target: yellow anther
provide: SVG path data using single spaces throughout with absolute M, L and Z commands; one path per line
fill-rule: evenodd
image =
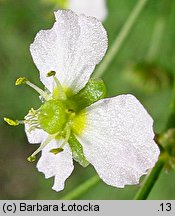
M 17 79 L 15 83 L 16 86 L 23 84 L 27 84 L 25 83 L 29 80 L 28 79 L 24 77 L 21 77 Z
M 51 71 L 49 72 L 48 72 L 46 76 L 48 77 L 55 76 L 56 72 L 55 71 Z
M 12 126 L 16 126 L 19 125 L 19 121 L 17 120 L 13 120 L 9 118 L 4 117 L 4 121 L 8 124 Z
M 29 86 L 39 93 L 45 100 L 49 100 L 50 99 L 50 95 L 48 94 L 37 86 L 29 81 L 28 79 L 24 77 L 21 77 L 17 79 L 15 83 L 15 85 L 27 84 Z
M 30 156 L 26 159 L 30 162 L 34 162 L 36 160 L 36 156 L 31 156 L 33 155 Z
M 60 82 L 56 76 L 55 77 L 56 73 L 55 71 L 51 71 L 49 72 L 48 72 L 46 76 L 49 77 L 53 76 L 54 82 L 55 80 L 56 87 L 53 91 L 52 97 L 55 99 L 65 100 L 67 98 L 63 88 Z
M 51 149 L 50 152 L 56 155 L 57 154 L 65 150 L 62 148 L 54 148 L 56 149 Z

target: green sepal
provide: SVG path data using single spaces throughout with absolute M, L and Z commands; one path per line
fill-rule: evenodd
M 71 134 L 68 141 L 70 147 L 72 151 L 73 159 L 77 162 L 84 167 L 86 167 L 90 164 L 89 163 L 86 159 L 84 155 L 82 146 L 73 134 L 71 132 Z
M 89 81 L 83 89 L 79 91 L 76 95 L 73 96 L 68 99 L 68 103 L 72 105 L 72 109 L 76 111 L 79 111 L 101 99 L 105 97 L 106 95 L 106 88 L 104 82 L 101 80 L 103 79 L 90 79 Z

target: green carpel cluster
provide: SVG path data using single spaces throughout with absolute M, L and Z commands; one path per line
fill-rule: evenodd
M 58 100 L 50 100 L 48 101 L 47 101 L 40 107 L 38 116 L 38 120 L 41 127 L 44 130 L 48 133 L 50 134 L 54 134 L 62 131 L 68 119 L 68 116 L 66 112 L 66 107 L 64 101 Z

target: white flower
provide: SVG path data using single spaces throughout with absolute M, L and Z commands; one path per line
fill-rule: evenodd
M 92 16 L 95 17 L 100 20 L 103 21 L 106 19 L 107 15 L 107 13 L 106 0 L 69 0 L 68 3 L 68 8 L 72 10 L 78 14 L 84 14 L 88 16 Z
M 122 95 L 111 98 L 102 99 L 92 104 L 77 114 L 72 118 L 73 124 L 71 129 L 77 139 L 82 145 L 85 157 L 92 164 L 103 181 L 110 185 L 122 188 L 126 185 L 135 184 L 139 183 L 139 179 L 142 175 L 146 174 L 148 169 L 154 167 L 159 155 L 159 149 L 154 141 L 153 120 L 138 100 L 133 95 Z M 55 13 L 56 21 L 51 30 L 41 30 L 37 35 L 30 49 L 33 59 L 40 73 L 40 78 L 45 87 L 51 92 L 50 96 L 54 94 L 58 79 L 62 87 L 71 90 L 72 95 L 78 93 L 87 83 L 95 67 L 103 57 L 107 48 L 107 34 L 101 23 L 97 19 L 83 15 L 78 16 L 73 12 L 68 10 L 66 11 L 59 11 Z M 55 177 L 53 189 L 59 191 L 63 189 L 65 180 L 71 175 L 73 168 L 72 152 L 67 141 L 62 144 L 65 138 L 52 135 L 47 136 L 51 126 L 45 125 L 41 115 L 39 117 L 42 124 L 37 126 L 34 130 L 29 130 L 30 125 L 26 124 L 26 132 L 30 143 L 42 143 L 42 153 L 37 165 L 38 170 L 44 173 L 46 178 Z M 56 149 L 61 146 L 65 150 L 55 155 L 49 151 Z M 47 77 L 48 71 L 56 71 L 55 78 L 51 77 Z M 33 110 L 25 119 L 30 119 L 32 115 L 36 115 L 36 113 L 32 114 Z M 55 125 L 57 116 L 52 116 Z M 42 125 L 48 129 L 44 131 Z M 44 112 L 42 108 L 42 115 Z M 64 97 L 64 91 L 62 96 Z

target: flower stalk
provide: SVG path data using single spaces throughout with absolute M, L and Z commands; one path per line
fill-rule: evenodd
M 153 187 L 158 179 L 160 175 L 162 170 L 163 170 L 164 166 L 166 163 L 168 155 L 165 153 L 160 156 L 158 161 L 155 166 L 151 171 L 150 173 L 145 179 L 141 187 L 136 194 L 134 198 L 134 200 L 146 200 L 150 193 Z

